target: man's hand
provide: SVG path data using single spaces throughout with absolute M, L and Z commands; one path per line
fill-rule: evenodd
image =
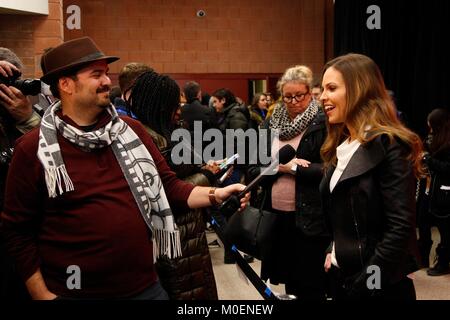
M 213 202 L 211 202 L 210 195 L 211 188 L 209 187 L 196 186 L 192 191 L 187 200 L 187 203 L 190 208 L 199 208 L 206 207 L 210 206 Z M 215 199 L 217 203 L 221 203 L 230 197 L 232 194 L 236 194 L 245 189 L 245 186 L 241 184 L 235 184 L 222 188 L 216 188 L 214 192 Z M 241 206 L 241 210 L 245 208 L 246 204 L 250 198 L 250 194 L 248 193 L 240 200 Z
M 224 201 L 229 198 L 232 194 L 238 193 L 243 190 L 245 189 L 245 185 L 239 184 L 233 184 L 222 188 L 220 188 L 216 189 L 216 198 L 220 203 Z M 241 205 L 239 211 L 242 211 L 246 206 L 250 199 L 250 194 L 249 192 L 245 194 L 245 195 L 240 201 Z
M 33 300 L 54 300 L 57 296 L 53 293 L 49 291 L 46 285 L 41 272 L 39 268 L 25 283 L 30 294 Z
M 24 122 L 30 118 L 32 114 L 32 106 L 30 101 L 27 97 L 23 95 L 21 91 L 14 87 L 9 87 L 3 84 L 0 84 L 0 103 L 10 114 L 16 121 L 18 123 Z
M 20 70 L 15 66 L 9 62 L 3 60 L 1 61 L 0 62 L 0 74 L 7 78 L 14 75 L 14 72 L 16 72 L 20 73 Z

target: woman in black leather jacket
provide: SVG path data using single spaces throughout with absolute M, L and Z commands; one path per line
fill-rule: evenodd
M 328 118 L 329 127 L 328 136 L 322 148 L 322 154 L 326 170 L 320 186 L 325 210 L 333 237 L 333 241 L 325 261 L 325 269 L 331 273 L 334 284 L 333 295 L 335 299 L 365 299 L 369 298 L 392 299 L 415 299 L 414 283 L 407 275 L 418 269 L 414 253 L 418 252 L 415 231 L 415 176 L 421 172 L 421 142 L 418 136 L 407 129 L 397 119 L 394 107 L 387 93 L 381 73 L 375 63 L 367 56 L 356 54 L 349 54 L 337 58 L 327 63 L 324 68 L 321 100 Z

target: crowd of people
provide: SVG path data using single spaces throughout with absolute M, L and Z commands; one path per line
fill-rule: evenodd
M 261 164 L 244 160 L 222 177 L 221 159 L 180 164 L 173 161 L 171 151 L 174 146 L 171 135 L 178 127 L 189 131 L 215 129 L 223 133 L 230 129 L 275 132 L 275 139 L 269 146 L 272 155 L 289 143 L 295 150 L 295 157 L 287 163 L 279 165 L 277 173 L 266 177 L 252 195 L 251 204 L 275 213 L 277 218 L 272 230 L 273 241 L 262 259 L 260 277 L 273 284 L 284 284 L 286 292 L 300 300 L 398 299 L 413 300 L 416 296 L 411 274 L 421 267 L 429 267 L 427 274 L 436 277 L 450 272 L 450 113 L 445 109 L 432 110 L 427 120 L 430 135 L 423 141 L 402 122 L 378 67 L 371 58 L 360 54 L 346 54 L 327 62 L 316 80 L 309 66 L 299 65 L 287 68 L 278 81 L 278 100 L 269 92 L 255 93 L 249 106 L 227 88 L 220 88 L 208 95 L 195 80 L 187 82 L 181 89 L 175 80 L 142 63 L 127 63 L 119 73 L 119 86 L 114 88 L 108 74 L 110 65 L 120 58 L 105 55 L 89 37 L 70 40 L 43 53 L 41 60 L 42 81 L 49 86 L 55 103 L 38 111 L 19 89 L 1 80 L 10 78 L 23 67 L 18 57 L 8 48 L 0 48 L 0 203 L 2 210 L 0 221 L 0 299 L 71 300 L 104 299 L 159 300 L 217 300 L 218 296 L 205 230 L 211 215 L 224 226 L 227 219 L 218 208 L 221 203 L 240 191 L 266 167 Z M 436 262 L 429 266 L 429 257 L 432 244 L 430 227 L 438 226 L 441 240 L 436 250 Z M 226 247 L 224 263 L 235 263 L 233 253 Z M 239 200 L 242 211 L 251 199 L 248 193 Z M 70 273 L 74 266 L 82 270 L 78 278 Z M 254 257 L 244 256 L 248 263 Z

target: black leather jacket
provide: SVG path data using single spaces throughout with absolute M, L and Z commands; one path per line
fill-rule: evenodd
M 331 194 L 330 192 L 330 180 L 335 168 L 328 170 L 320 185 L 324 208 L 333 237 L 337 262 L 350 290 L 359 293 L 367 292 L 366 279 L 373 274 L 368 273 L 368 267 L 374 265 L 379 267 L 381 272 L 381 286 L 395 283 L 417 269 L 416 259 L 415 208 L 415 180 L 411 164 L 405 157 L 407 148 L 396 140 L 391 143 L 385 134 L 366 144 L 360 146 L 351 159 Z

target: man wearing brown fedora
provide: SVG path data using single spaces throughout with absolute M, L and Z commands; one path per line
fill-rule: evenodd
M 197 208 L 219 203 L 245 187 L 237 184 L 222 188 L 195 187 L 176 178 L 143 127 L 136 121 L 127 117 L 119 117 L 109 100 L 110 80 L 108 76 L 108 65 L 119 58 L 104 55 L 90 38 L 86 37 L 66 42 L 44 53 L 41 62 L 44 76 L 40 79 L 49 84 L 52 92 L 59 100 L 47 109 L 43 117 L 41 126 L 19 140 L 15 149 L 9 172 L 2 223 L 6 244 L 33 299 L 74 299 L 167 299 L 167 295 L 158 281 L 154 263 L 159 256 L 178 257 L 181 253 L 178 230 L 172 215 L 172 208 Z M 241 200 L 243 208 L 248 196 Z

